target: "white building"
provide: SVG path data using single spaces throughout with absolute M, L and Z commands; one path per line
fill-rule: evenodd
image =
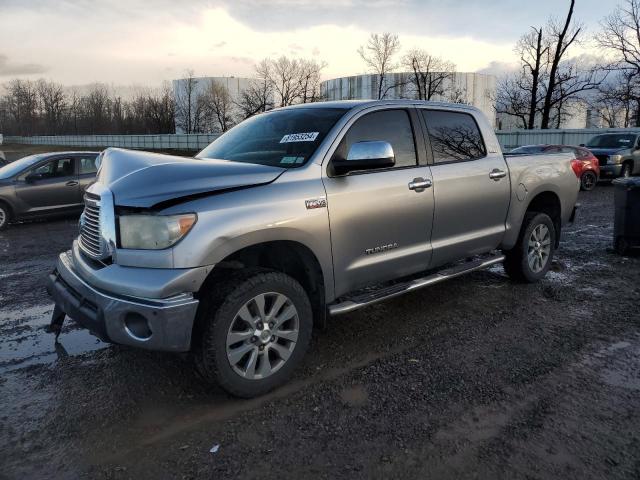
M 454 101 L 474 106 L 483 111 L 493 126 L 495 119 L 495 108 L 492 100 L 495 96 L 496 86 L 496 77 L 488 74 L 472 73 L 454 73 L 451 79 L 445 80 L 443 87 L 444 95 L 435 95 L 431 100 L 436 101 Z M 377 98 L 378 76 L 373 74 L 361 75 L 331 79 L 321 83 L 321 90 L 323 97 L 328 100 L 367 99 Z M 389 88 L 384 98 L 392 99 L 417 98 L 415 90 L 411 81 L 413 74 L 408 72 L 394 73 L 386 75 L 384 89 Z
M 193 115 L 197 110 L 197 104 L 198 98 L 204 94 L 208 86 L 213 82 L 225 86 L 230 95 L 232 103 L 238 101 L 241 93 L 248 88 L 253 79 L 248 78 L 229 76 L 231 77 L 197 77 L 192 79 L 195 84 L 191 93 L 191 102 Z M 179 118 L 183 113 L 183 109 L 179 107 L 185 104 L 187 95 L 187 79 L 177 79 L 172 81 L 173 90 L 177 105 L 176 112 L 176 133 L 186 133 Z M 195 118 L 193 124 L 197 122 Z

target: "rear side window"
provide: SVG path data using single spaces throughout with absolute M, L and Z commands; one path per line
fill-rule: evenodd
M 96 156 L 89 157 L 83 157 L 79 159 L 80 163 L 80 169 L 79 174 L 86 174 L 93 173 L 97 172 L 96 161 Z
M 471 115 L 465 113 L 445 111 L 428 110 L 422 109 L 421 112 L 426 123 L 435 163 L 475 160 L 486 156 L 486 148 L 480 131 L 477 124 Z
M 408 111 L 399 109 L 373 112 L 365 115 L 358 119 L 350 128 L 341 141 L 333 157 L 345 159 L 351 146 L 355 143 L 365 141 L 385 141 L 391 144 L 395 157 L 395 167 L 401 167 L 416 166 L 417 162 L 413 132 Z

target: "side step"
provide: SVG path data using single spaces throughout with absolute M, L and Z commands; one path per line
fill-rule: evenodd
M 497 254 L 456 265 L 442 270 L 424 277 L 382 288 L 378 290 L 357 295 L 352 297 L 346 298 L 341 302 L 329 306 L 329 315 L 335 315 L 346 313 L 389 299 L 402 295 L 402 294 L 451 279 L 467 273 L 486 268 L 494 264 L 503 262 L 505 256 L 501 254 Z

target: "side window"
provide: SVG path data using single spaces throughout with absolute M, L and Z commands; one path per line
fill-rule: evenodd
M 481 158 L 486 156 L 486 148 L 480 131 L 473 117 L 465 113 L 422 109 L 421 111 L 427 126 L 431 146 L 435 163 L 472 160 Z
M 354 143 L 364 141 L 385 141 L 391 144 L 395 157 L 395 167 L 416 166 L 417 162 L 415 144 L 409 115 L 406 110 L 385 110 L 367 114 L 357 120 L 350 128 L 341 141 L 334 155 L 338 158 L 346 158 L 350 148 Z
M 62 158 L 64 159 L 59 159 L 48 162 L 36 168 L 30 172 L 33 175 L 37 175 L 39 178 L 44 179 L 73 176 L 74 174 L 73 159 L 69 158 Z
M 79 159 L 80 164 L 79 171 L 80 174 L 86 174 L 93 173 L 97 172 L 96 159 L 95 155 L 90 157 L 83 157 Z

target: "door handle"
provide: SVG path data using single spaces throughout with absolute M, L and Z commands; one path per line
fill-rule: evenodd
M 489 177 L 494 180 L 497 181 L 506 176 L 508 172 L 495 168 L 497 169 L 493 169 L 489 174 Z
M 432 182 L 430 179 L 426 179 L 418 177 L 418 178 L 413 179 L 408 185 L 409 190 L 421 191 L 432 186 Z
M 69 186 L 74 186 L 78 185 L 79 182 L 77 181 L 69 181 L 64 185 Z

